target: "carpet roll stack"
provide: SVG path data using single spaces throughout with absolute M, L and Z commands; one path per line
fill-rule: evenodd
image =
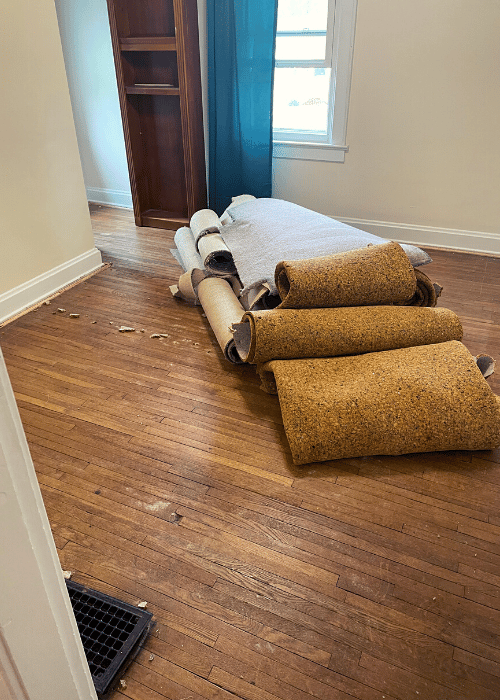
M 500 445 L 500 398 L 493 394 L 477 365 L 494 366 L 490 357 L 476 361 L 460 341 L 463 333 L 459 318 L 449 309 L 435 308 L 441 291 L 417 266 L 430 260 L 423 251 L 358 232 L 362 245 L 353 243 L 345 226 L 322 217 L 292 204 L 238 197 L 220 219 L 211 210 L 201 210 L 192 217 L 190 226 L 177 231 L 175 255 L 186 271 L 179 281 L 178 296 L 201 303 L 226 359 L 235 364 L 246 362 L 256 365 L 265 391 L 278 394 L 285 430 L 295 464 L 373 455 L 389 455 L 455 449 L 490 449 Z M 277 242 L 269 243 L 281 213 L 292 211 L 303 228 L 294 231 L 289 220 L 280 225 L 289 227 L 285 233 L 277 230 Z M 275 266 L 273 280 L 268 271 L 269 260 L 288 247 L 291 255 L 283 254 Z M 252 217 L 260 222 L 260 232 L 255 239 Z M 312 249 L 322 254 L 308 256 L 303 253 Z M 310 238 L 303 233 L 310 226 Z
M 201 210 L 191 218 L 191 227 L 182 227 L 175 233 L 174 240 L 176 247 L 171 252 L 184 270 L 177 285 L 172 285 L 170 289 L 173 296 L 202 306 L 225 358 L 232 363 L 241 364 L 242 361 L 235 349 L 231 326 L 241 320 L 244 310 L 238 299 L 241 288 L 240 280 L 234 275 L 229 275 L 229 270 L 235 270 L 231 260 L 229 265 L 224 257 L 218 268 L 218 275 L 214 273 L 213 264 L 216 257 L 224 253 L 219 241 L 220 237 L 217 232 L 220 221 L 215 213 L 208 210 Z M 215 250 L 207 254 L 211 247 Z M 201 244 L 208 241 L 207 245 Z

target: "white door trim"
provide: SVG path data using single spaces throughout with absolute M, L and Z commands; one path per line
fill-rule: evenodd
M 12 699 L 22 700 L 97 700 L 95 690 L 77 628 L 30 454 L 3 358 L 0 350 L 0 671 Z

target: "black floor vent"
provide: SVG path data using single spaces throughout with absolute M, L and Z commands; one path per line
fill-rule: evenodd
M 86 656 L 97 694 L 102 698 L 114 689 L 115 683 L 141 648 L 152 626 L 152 613 L 146 611 L 69 580 L 66 580 L 67 587 Z

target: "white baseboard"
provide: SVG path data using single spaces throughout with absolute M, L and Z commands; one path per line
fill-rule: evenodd
M 101 252 L 96 247 L 36 277 L 31 280 L 0 295 L 0 324 L 16 316 L 24 310 L 39 303 L 75 281 L 93 272 L 102 266 Z
M 88 187 L 86 187 L 87 197 L 88 201 L 96 203 L 119 207 L 129 208 L 133 209 L 132 194 L 128 191 L 118 191 L 114 190 Z
M 407 243 L 423 247 L 427 246 L 437 248 L 441 248 L 493 255 L 500 255 L 500 234 L 475 231 L 448 229 L 426 226 L 350 218 L 337 217 L 333 215 L 332 217 L 347 224 L 381 237 L 403 243 Z

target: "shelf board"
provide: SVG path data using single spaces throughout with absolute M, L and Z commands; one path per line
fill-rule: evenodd
M 167 87 L 145 86 L 138 86 L 133 85 L 125 87 L 126 94 L 162 95 L 171 95 L 176 96 L 180 95 L 180 91 L 178 87 Z
M 174 230 L 183 226 L 189 226 L 190 219 L 179 212 L 175 212 L 162 210 L 155 210 L 152 209 L 141 212 L 141 225 L 144 226 Z
M 176 37 L 128 37 L 119 39 L 121 51 L 176 51 Z

